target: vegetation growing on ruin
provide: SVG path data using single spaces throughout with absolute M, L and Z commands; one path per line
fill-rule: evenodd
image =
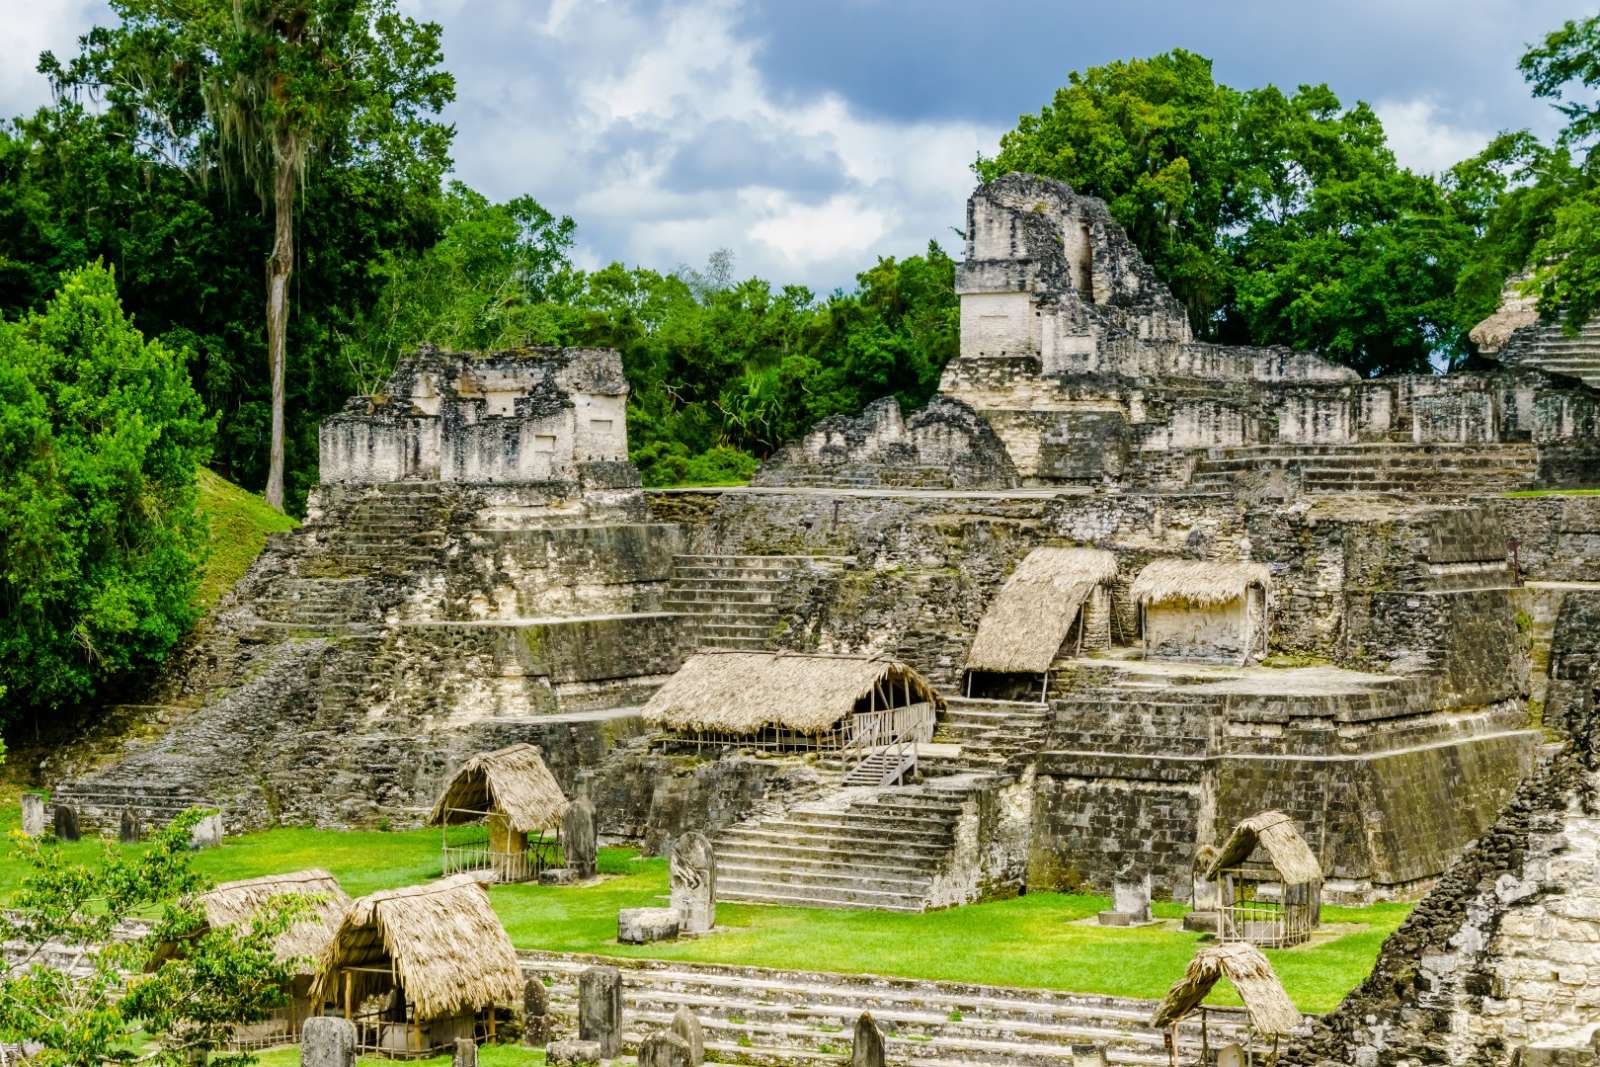
M 294 519 L 271 507 L 262 498 L 231 483 L 208 469 L 200 469 L 198 507 L 206 523 L 208 549 L 197 594 L 200 610 L 208 612 L 248 569 L 265 545 L 268 534 L 293 529 L 297 524 Z

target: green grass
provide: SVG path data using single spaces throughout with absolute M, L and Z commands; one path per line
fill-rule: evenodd
M 245 572 L 265 546 L 267 534 L 292 529 L 298 524 L 294 519 L 270 507 L 262 498 L 235 485 L 210 470 L 202 468 L 199 473 L 199 508 L 209 522 L 209 555 L 205 564 L 197 596 L 202 609 L 208 612 Z
M 616 944 L 616 913 L 621 907 L 662 906 L 667 900 L 667 862 L 660 858 L 639 859 L 630 849 L 603 849 L 600 869 L 612 877 L 588 887 L 493 886 L 490 899 L 517 947 L 616 956 L 894 975 L 915 978 L 1051 988 L 1079 992 L 1157 998 L 1182 973 L 1201 936 L 1161 928 L 1119 929 L 1077 924 L 1109 905 L 1103 897 L 1046 893 L 916 915 L 721 904 L 718 908 L 719 931 L 705 938 L 644 946 Z M 438 830 L 332 831 L 286 828 L 226 839 L 222 846 L 196 855 L 196 868 L 219 881 L 319 866 L 332 871 L 351 895 L 432 879 L 440 874 Z M 1327 1012 L 1369 972 L 1383 939 L 1403 920 L 1411 905 L 1391 904 L 1360 908 L 1324 907 L 1326 922 L 1362 926 L 1327 943 L 1267 952 L 1295 1003 L 1305 1011 Z M 0 858 L 0 886 L 15 886 L 22 871 L 14 857 Z M 16 826 L 19 811 L 14 804 L 0 809 L 0 832 Z M 98 843 L 80 842 L 66 847 L 86 861 L 98 854 Z M 1184 913 L 1181 905 L 1156 904 L 1156 915 L 1172 919 Z M 1216 1002 L 1237 1003 L 1230 990 L 1221 989 Z
M 534 1067 L 545 1062 L 544 1050 L 526 1048 L 515 1045 L 486 1044 L 479 1048 L 479 1067 Z M 266 1050 L 257 1054 L 257 1063 L 262 1067 L 297 1067 L 300 1063 L 300 1049 L 297 1045 Z M 448 1067 L 453 1062 L 450 1054 L 435 1057 L 404 1061 L 407 1067 Z M 388 1059 L 363 1057 L 356 1062 L 365 1067 L 393 1067 L 396 1061 Z
M 1527 498 L 1573 496 L 1600 495 L 1600 488 L 1583 488 L 1581 489 L 1541 489 L 1508 491 L 1504 495 L 1510 498 Z

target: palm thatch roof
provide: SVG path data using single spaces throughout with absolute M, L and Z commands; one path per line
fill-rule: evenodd
M 1154 560 L 1145 566 L 1133 582 L 1130 592 L 1133 600 L 1141 604 L 1180 601 L 1201 607 L 1221 605 L 1242 598 L 1251 584 L 1266 589 L 1270 586 L 1270 572 L 1264 564 L 1249 562 L 1205 561 L 1164 558 Z
M 643 710 L 645 720 L 655 727 L 677 730 L 750 735 L 770 725 L 808 734 L 831 729 L 871 696 L 876 686 L 881 694 L 902 693 L 909 686 L 911 703 L 930 702 L 942 707 L 944 701 L 928 681 L 909 665 L 889 657 L 839 656 L 757 652 L 705 652 L 692 656 L 652 697 Z
M 1265 852 L 1280 881 L 1286 886 L 1323 882 L 1323 872 L 1316 857 L 1290 817 L 1282 812 L 1268 810 L 1244 819 L 1236 826 L 1207 869 L 1206 878 L 1216 878 L 1222 870 L 1237 867 L 1246 861 L 1259 845 Z
M 1244 1002 L 1252 1029 L 1264 1036 L 1278 1036 L 1290 1034 L 1301 1025 L 1302 1019 L 1265 956 L 1254 946 L 1242 942 L 1201 947 L 1191 961 L 1183 976 L 1171 987 L 1154 1014 L 1151 1024 L 1159 1028 L 1172 1026 L 1198 1008 L 1220 978 L 1226 977 Z
M 967 659 L 968 669 L 997 672 L 1042 673 L 1048 669 L 1067 637 L 1085 599 L 1095 587 L 1115 579 L 1118 567 L 1114 554 L 1099 549 L 1048 547 L 1032 550 L 1013 571 L 983 616 Z
M 1499 307 L 1489 316 L 1473 327 L 1469 333 L 1469 339 L 1478 345 L 1481 353 L 1487 355 L 1498 353 L 1508 344 L 1512 335 L 1519 329 L 1536 324 L 1539 320 L 1537 297 L 1521 293 L 1521 285 L 1527 282 L 1530 276 L 1524 273 L 1510 277 L 1503 290 Z
M 569 804 L 558 783 L 544 762 L 539 747 L 527 744 L 517 744 L 501 749 L 476 755 L 460 766 L 442 791 L 428 819 L 431 825 L 475 820 L 480 812 L 496 811 L 505 814 L 512 831 L 529 832 L 558 826 Z
M 375 893 L 354 901 L 324 952 L 311 993 L 314 1002 L 333 997 L 339 990 L 341 968 L 372 967 L 391 972 L 420 1020 L 435 1019 L 517 1001 L 523 986 L 514 947 L 490 904 L 486 890 L 469 875 L 461 874 L 423 885 Z M 387 986 L 386 974 L 360 970 L 352 975 L 352 989 L 356 1002 Z
M 274 954 L 280 962 L 301 962 L 297 973 L 310 974 L 326 949 L 350 904 L 350 900 L 333 875 L 325 870 L 313 868 L 289 873 L 221 883 L 193 900 L 204 917 L 205 926 L 194 935 L 202 936 L 207 930 L 246 926 L 274 899 L 289 896 L 303 896 L 315 899 L 308 910 L 278 934 L 274 941 Z M 152 958 L 152 967 L 182 953 L 183 944 L 167 942 L 158 946 Z

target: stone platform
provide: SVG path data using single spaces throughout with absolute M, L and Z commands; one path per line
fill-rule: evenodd
M 687 1007 L 705 1027 L 707 1060 L 757 1065 L 836 1064 L 849 1055 L 850 1031 L 861 1012 L 869 1010 L 887 1035 L 889 1062 L 934 1067 L 982 1063 L 1028 1067 L 1074 1067 L 1072 1045 L 1090 1045 L 1105 1049 L 1108 1063 L 1160 1067 L 1168 1063 L 1161 1032 L 1148 1025 L 1157 1002 L 1042 990 L 805 971 L 600 957 L 523 951 L 519 955 L 525 975 L 550 978 L 549 997 L 557 1035 L 575 1031 L 577 973 L 588 966 L 603 964 L 621 968 L 624 1005 L 624 1050 L 632 1053 L 646 1034 L 665 1027 L 678 1007 Z M 1213 1044 L 1244 1039 L 1243 1009 L 1208 1009 Z M 1187 1061 L 1198 1057 L 1201 1048 L 1198 1022 L 1180 1026 L 1178 1048 Z

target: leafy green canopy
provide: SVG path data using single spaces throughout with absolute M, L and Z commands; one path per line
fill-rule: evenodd
M 1481 235 L 1459 279 L 1459 300 L 1481 314 L 1493 310 L 1506 275 L 1531 272 L 1524 290 L 1538 297 L 1542 316 L 1561 319 L 1573 333 L 1600 310 L 1600 166 L 1595 150 L 1600 134 L 1600 16 L 1566 22 L 1525 53 L 1518 64 L 1535 97 L 1548 99 L 1567 122 L 1551 144 L 1545 145 L 1526 130 L 1500 135 L 1479 155 L 1458 165 L 1453 172 L 1467 201 L 1476 209 L 1475 226 Z
M 146 334 L 187 350 L 194 384 L 219 422 L 213 464 L 227 479 L 259 489 L 268 477 L 271 402 L 262 293 L 263 257 L 273 243 L 273 219 L 254 195 L 235 195 L 223 171 L 245 178 L 243 153 L 222 142 L 203 90 L 230 69 L 199 31 L 214 28 L 225 46 L 233 33 L 213 16 L 232 14 L 232 2 L 183 5 L 203 23 L 175 22 L 178 4 L 125 3 L 120 23 L 90 30 L 70 59 L 41 56 L 40 68 L 55 89 L 55 102 L 0 129 L 0 312 L 12 317 L 42 306 L 60 273 L 99 258 L 116 265 L 124 304 Z M 306 162 L 306 184 L 299 190 L 287 370 L 286 498 L 295 511 L 316 481 L 317 424 L 359 386 L 346 357 L 351 323 L 365 315 L 384 282 L 375 267 L 388 252 L 424 250 L 438 240 L 442 219 L 441 176 L 449 167 L 450 128 L 428 117 L 451 87 L 441 70 L 437 26 L 386 16 L 363 25 L 381 45 L 363 52 L 359 99 L 328 109 Z M 254 55 L 263 44 L 259 33 L 226 54 L 229 62 Z M 393 5 L 355 4 L 368 14 Z
M 1187 309 L 1198 335 L 1221 341 L 1314 349 L 1365 374 L 1427 370 L 1435 353 L 1457 358 L 1465 349 L 1454 303 L 1455 278 L 1471 235 L 1439 183 L 1398 166 L 1375 113 L 1364 103 L 1345 110 L 1327 86 L 1302 86 L 1289 96 L 1272 86 L 1242 92 L 1214 82 L 1210 60 L 1182 49 L 1148 59 L 1121 61 L 1075 73 L 1038 114 L 1022 116 L 991 159 L 980 159 L 975 168 L 985 180 L 1016 170 L 1064 179 L 1080 192 L 1100 197 Z
M 196 469 L 208 457 L 214 428 L 186 375 L 181 354 L 158 341 L 147 341 L 122 312 L 111 270 L 97 264 L 66 275 L 43 311 L 0 325 L 0 620 L 0 681 L 9 693 L 1 720 L 86 699 L 161 661 L 195 618 L 194 593 L 206 533 L 196 511 Z

